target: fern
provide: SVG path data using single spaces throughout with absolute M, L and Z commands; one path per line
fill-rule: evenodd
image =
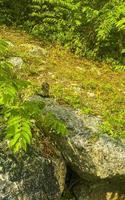
M 8 63 L 4 61 L 3 60 L 0 64 L 0 99 L 1 115 L 2 113 L 4 120 L 5 125 L 6 123 L 5 134 L 6 137 L 9 141 L 9 145 L 15 153 L 19 152 L 22 150 L 26 151 L 27 150 L 27 146 L 31 143 L 32 134 L 31 133 L 31 120 L 34 116 L 34 115 L 38 114 L 39 110 L 38 105 L 33 105 L 33 110 L 30 102 L 26 102 L 23 98 L 22 94 L 21 94 L 23 90 L 29 87 L 29 83 L 25 81 L 21 80 L 19 80 L 13 71 L 12 66 Z M 2 55 L 7 49 L 7 44 L 4 40 L 0 41 L 0 51 Z
M 0 54 L 1 54 L 5 53 L 7 46 L 8 48 L 8 43 L 6 41 L 2 40 L 0 40 Z
M 7 123 L 6 138 L 9 139 L 10 143 L 9 141 L 9 146 L 14 152 L 15 153 L 16 153 L 23 149 L 25 152 L 27 149 L 27 144 L 31 144 L 32 135 L 31 132 L 30 123 L 28 119 L 24 118 L 23 118 L 19 115 L 13 116 L 11 115 L 10 119 L 8 119 Z
M 41 113 L 44 107 L 44 104 L 41 100 L 40 102 L 34 101 L 29 101 L 29 100 L 25 98 L 24 92 L 27 88 L 32 87 L 31 83 L 27 82 L 28 81 L 21 80 L 17 77 L 13 69 L 12 65 L 4 61 L 3 60 L 0 64 L 0 113 L 3 117 L 3 121 L 2 123 L 6 124 L 4 131 L 5 137 L 9 142 L 9 146 L 13 151 L 15 153 L 22 153 L 22 152 L 27 150 L 28 145 L 30 145 L 32 140 L 32 135 L 31 128 L 35 125 L 35 121 L 39 118 L 40 115 L 43 120 L 42 125 L 44 128 L 44 130 L 47 129 L 49 133 L 52 129 L 54 133 L 65 135 L 67 132 L 67 130 L 64 124 L 51 114 L 41 115 Z M 7 51 L 7 42 L 3 41 L 0 41 L 0 49 L 1 55 L 5 52 Z
M 69 48 L 74 52 L 80 55 L 95 58 L 109 58 L 111 57 L 120 61 L 124 66 L 124 58 L 123 51 L 125 48 L 125 43 L 124 39 L 125 35 L 125 2 L 122 0 L 112 0 L 102 1 L 94 0 L 96 1 L 88 0 L 83 1 L 77 0 L 25 0 L 19 1 L 15 0 L 10 2 L 7 0 L 1 0 L 0 3 L 1 8 L 0 11 L 0 19 L 8 24 L 12 23 L 21 24 L 29 31 L 34 34 L 48 41 L 52 42 L 56 41 Z
M 118 71 L 125 71 L 125 65 L 116 65 L 112 67 L 113 70 Z

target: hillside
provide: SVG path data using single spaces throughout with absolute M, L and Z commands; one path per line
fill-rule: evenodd
M 12 29 L 2 26 L 0 28 L 0 38 L 10 42 L 9 49 L 6 54 L 6 58 L 8 59 L 16 57 L 17 58 L 22 58 L 23 63 L 21 67 L 16 69 L 18 74 L 24 79 L 31 81 L 34 86 L 33 91 L 28 93 L 37 92 L 41 86 L 44 81 L 48 82 L 50 86 L 50 93 L 60 104 L 64 104 L 72 107 L 80 113 L 84 113 L 90 115 L 100 116 L 104 122 L 102 129 L 102 131 L 115 136 L 125 137 L 125 93 L 124 89 L 125 85 L 125 71 L 119 71 L 113 70 L 113 67 L 104 63 L 100 62 L 91 61 L 84 58 L 79 58 L 68 51 L 64 50 L 63 48 L 58 45 L 49 45 L 44 43 L 20 30 Z

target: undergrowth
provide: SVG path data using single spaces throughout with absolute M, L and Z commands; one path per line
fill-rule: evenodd
M 41 83 L 45 81 L 49 83 L 50 87 L 50 93 L 60 104 L 70 106 L 74 108 L 78 113 L 83 114 L 99 116 L 104 122 L 102 128 L 102 132 L 110 135 L 114 137 L 125 137 L 125 127 L 124 123 L 125 119 L 125 100 L 124 96 L 125 78 L 124 80 L 125 74 L 124 70 L 114 70 L 111 66 L 101 62 L 94 62 L 84 59 L 80 59 L 64 49 L 58 45 L 56 46 L 46 47 L 46 49 L 48 56 L 44 56 L 41 54 L 36 56 L 29 55 L 29 46 L 27 47 L 28 44 L 38 46 L 42 45 L 43 48 L 45 48 L 38 40 L 34 39 L 30 36 L 23 32 L 17 31 L 14 29 L 7 29 L 2 27 L 0 31 L 0 37 L 4 36 L 5 40 L 11 41 L 15 45 L 9 51 L 6 55 L 10 57 L 11 56 L 17 56 L 21 57 L 25 61 L 25 65 L 20 72 L 18 70 L 18 75 L 24 80 L 28 80 L 33 85 L 33 89 L 41 87 Z
M 32 137 L 33 137 L 31 129 L 35 127 L 35 121 L 41 114 L 44 107 L 44 103 L 29 100 L 31 93 L 27 94 L 29 92 L 27 91 L 32 91 L 33 85 L 28 81 L 22 79 L 17 71 L 10 63 L 6 61 L 5 57 L 7 53 L 8 42 L 3 40 L 0 40 L 0 114 L 2 118 L 1 127 L 1 134 L 3 134 L 5 138 L 5 139 L 9 141 L 9 147 L 12 149 L 14 153 L 22 153 L 23 151 L 27 151 L 28 144 L 29 145 L 31 145 Z M 61 134 L 66 134 L 67 130 L 65 126 L 58 120 L 53 115 L 49 114 L 50 115 L 44 115 L 40 116 L 45 120 L 42 121 L 43 125 L 43 127 L 46 127 L 49 134 L 49 131 L 53 131 L 54 133 Z
M 116 60 L 124 65 L 125 63 L 124 57 L 125 51 L 125 44 L 124 40 L 125 32 L 125 4 L 124 0 L 111 0 L 103 1 L 99 2 L 98 0 L 93 1 L 91 0 L 80 1 L 80 0 L 40 0 L 21 0 L 23 1 L 14 0 L 10 2 L 9 0 L 0 0 L 0 22 L 9 25 L 17 25 L 24 28 L 24 29 L 40 38 L 53 43 L 59 43 L 68 48 L 69 48 L 78 55 L 87 57 L 95 59 Z

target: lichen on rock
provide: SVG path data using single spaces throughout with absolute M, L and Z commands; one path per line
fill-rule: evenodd
M 60 157 L 55 155 L 52 156 L 54 157 L 47 157 L 34 149 L 31 148 L 29 152 L 22 157 L 19 161 L 10 151 L 6 151 L 6 154 L 5 151 L 5 143 L 1 142 L 0 145 L 0 199 L 3 200 L 18 200 L 16 199 L 23 200 L 59 200 L 61 196 L 64 189 L 66 170 L 65 164 L 61 156 Z

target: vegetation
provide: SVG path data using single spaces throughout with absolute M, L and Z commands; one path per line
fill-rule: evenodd
M 31 128 L 36 126 L 35 125 L 35 120 L 40 114 L 43 119 L 43 127 L 46 127 L 47 130 L 50 131 L 54 132 L 58 134 L 66 134 L 67 131 L 65 125 L 54 117 L 51 113 L 46 115 L 41 115 L 43 107 L 44 107 L 44 103 L 40 102 L 37 102 L 28 100 L 28 99 L 31 94 L 30 92 L 27 96 L 27 94 L 28 90 L 32 90 L 32 84 L 28 81 L 21 79 L 20 74 L 19 76 L 17 72 L 10 63 L 6 61 L 5 56 L 7 53 L 7 49 L 8 45 L 7 41 L 1 40 L 0 41 L 0 114 L 2 117 L 1 123 L 6 125 L 4 126 L 6 127 L 2 127 L 4 132 L 5 137 L 9 140 L 9 147 L 16 153 L 24 151 L 28 150 L 27 149 L 27 145 L 31 144 L 32 135 Z
M 15 153 L 20 151 L 22 149 L 26 151 L 27 147 L 28 146 L 26 145 L 31 143 L 32 133 L 31 135 L 30 121 L 37 112 L 38 114 L 38 106 L 37 108 L 35 104 L 31 106 L 31 102 L 25 100 L 25 96 L 24 91 L 27 87 L 29 87 L 30 83 L 26 81 L 20 80 L 12 68 L 11 64 L 5 61 L 3 57 L 1 57 L 2 61 L 0 63 L 0 99 L 1 115 L 2 115 L 4 119 L 3 123 L 7 124 L 5 128 L 6 138 L 10 140 L 9 146 L 13 149 Z M 1 54 L 5 53 L 6 49 L 8 45 L 4 40 L 0 40 L 0 50 Z
M 29 95 L 41 87 L 41 83 L 46 80 L 50 85 L 50 92 L 59 103 L 69 105 L 75 109 L 79 111 L 79 113 L 84 113 L 88 115 L 93 115 L 100 116 L 104 122 L 102 129 L 102 131 L 116 137 L 125 137 L 124 128 L 124 119 L 125 115 L 124 111 L 125 107 L 124 98 L 125 72 L 123 71 L 113 69 L 108 65 L 104 63 L 90 61 L 85 59 L 80 59 L 64 49 L 58 45 L 57 46 L 47 47 L 49 56 L 43 56 L 42 54 L 33 56 L 29 54 L 29 44 L 36 45 L 36 46 L 40 45 L 39 41 L 34 40 L 28 35 L 24 32 L 17 31 L 9 28 L 1 27 L 0 34 L 1 39 L 4 35 L 4 39 L 14 43 L 14 47 L 8 48 L 8 56 L 20 56 L 25 62 L 25 66 L 17 73 L 20 75 L 20 79 L 29 80 L 30 84 L 32 83 L 33 86 Z
M 0 17 L 2 22 L 6 22 L 8 24 L 15 24 L 22 25 L 30 32 L 40 37 L 48 40 L 52 42 L 58 42 L 64 45 L 81 56 L 85 56 L 93 58 L 103 59 L 105 58 L 108 62 L 114 59 L 123 64 L 124 66 L 125 41 L 124 43 L 125 29 L 125 4 L 124 0 L 110 0 L 101 2 L 97 0 L 92 1 L 84 0 L 86 1 L 72 0 L 27 0 L 19 1 L 15 0 L 11 2 L 7 0 L 1 0 L 0 3 L 1 4 Z
M 34 125 L 36 115 L 38 116 L 42 108 L 35 102 L 33 106 L 29 100 L 29 96 L 34 93 L 34 85 L 39 88 L 46 77 L 46 81 L 51 84 L 51 92 L 58 102 L 62 104 L 67 104 L 78 110 L 81 113 L 99 115 L 103 120 L 102 131 L 113 136 L 125 137 L 125 127 L 124 123 L 125 115 L 125 105 L 124 94 L 125 78 L 124 80 L 125 70 L 125 44 L 124 40 L 125 32 L 125 2 L 122 0 L 109 0 L 101 2 L 97 0 L 92 1 L 66 0 L 27 0 L 19 1 L 15 0 L 11 2 L 8 0 L 0 0 L 0 25 L 5 24 L 9 26 L 16 26 L 21 27 L 41 40 L 33 39 L 24 32 L 19 32 L 14 29 L 8 29 L 1 25 L 0 34 L 0 110 L 1 114 L 4 118 L 6 138 L 10 141 L 9 146 L 16 152 L 27 149 L 27 145 L 31 144 L 32 135 L 31 130 Z M 53 131 L 64 135 L 67 131 L 64 124 L 58 121 L 52 114 L 43 116 L 43 125 L 50 130 L 53 125 Z M 49 57 L 39 56 L 32 56 L 27 53 L 27 48 L 24 44 L 31 43 L 38 46 L 43 45 L 43 41 L 49 42 L 48 48 L 49 53 Z M 19 56 L 25 61 L 24 68 L 17 72 L 7 60 L 11 56 Z M 7 40 L 13 42 L 15 46 L 9 49 Z M 97 59 L 98 61 L 94 62 L 84 59 L 89 58 Z M 76 54 L 72 55 L 69 51 L 69 49 Z M 104 63 L 99 63 L 100 60 L 107 61 Z M 79 59 L 77 55 L 85 58 Z M 105 64 L 106 62 L 110 63 L 110 66 Z

